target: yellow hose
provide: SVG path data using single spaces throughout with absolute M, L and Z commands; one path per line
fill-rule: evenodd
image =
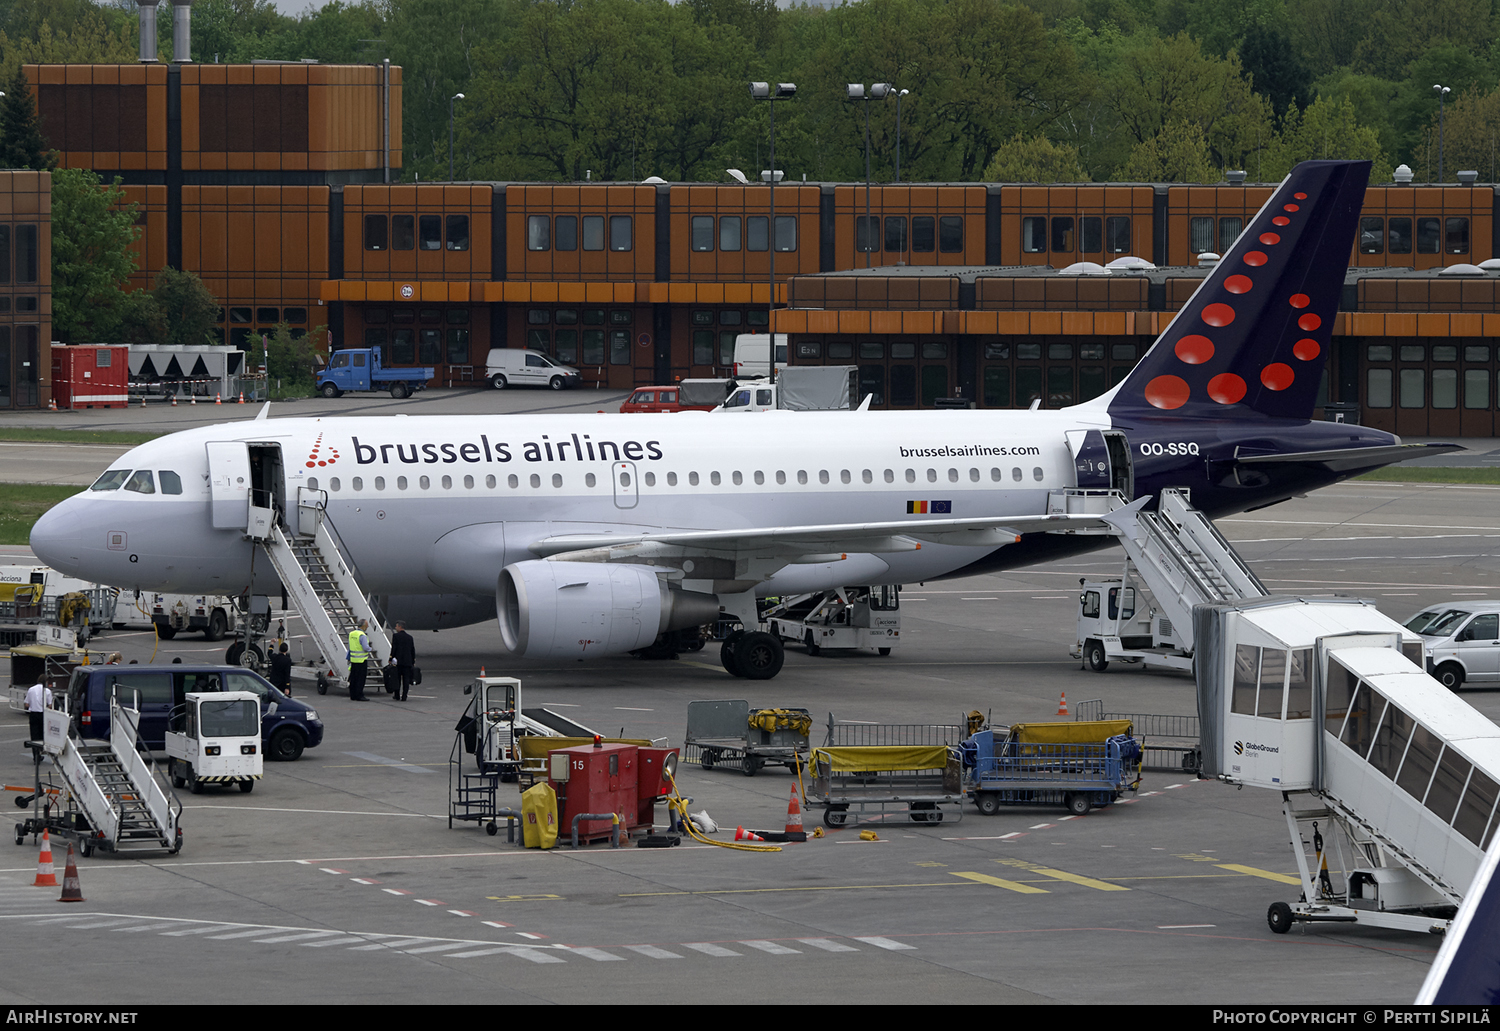
M 669 809 L 677 813 L 679 824 L 684 827 L 693 839 L 702 843 L 719 847 L 750 852 L 782 852 L 780 845 L 773 845 L 716 841 L 701 834 L 695 827 L 687 811 L 688 801 L 682 798 L 677 788 L 674 776 L 667 775 L 672 787 L 672 796 L 668 801 Z

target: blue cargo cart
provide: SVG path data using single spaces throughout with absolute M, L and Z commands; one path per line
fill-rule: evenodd
M 995 815 L 1002 805 L 1062 805 L 1075 815 L 1085 814 L 1092 808 L 1110 805 L 1128 791 L 1135 791 L 1140 783 L 1142 744 L 1132 737 L 1130 721 L 1103 721 L 1092 723 L 1056 723 L 1018 724 L 1008 728 L 979 730 L 962 744 L 967 794 L 983 815 Z

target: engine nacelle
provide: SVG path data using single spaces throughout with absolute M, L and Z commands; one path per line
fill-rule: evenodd
M 499 627 L 504 645 L 512 654 L 538 658 L 571 658 L 624 653 L 651 645 L 661 632 L 712 622 L 719 616 L 717 596 L 669 589 L 654 567 L 587 562 L 529 560 L 505 566 L 498 579 L 496 599 Z

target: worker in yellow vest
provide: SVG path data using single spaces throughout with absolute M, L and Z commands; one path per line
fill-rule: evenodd
M 349 686 L 349 697 L 353 702 L 366 700 L 364 693 L 366 679 L 367 663 L 372 657 L 365 632 L 368 626 L 366 619 L 359 619 L 357 629 L 350 631 L 348 638 Z

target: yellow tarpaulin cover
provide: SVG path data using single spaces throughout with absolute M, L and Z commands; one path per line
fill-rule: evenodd
M 784 709 L 763 709 L 749 714 L 749 727 L 771 733 L 780 730 L 792 730 L 804 736 L 808 734 L 813 723 L 810 714 Z
M 550 849 L 555 845 L 558 834 L 557 799 L 556 794 L 549 784 L 542 782 L 522 793 L 523 839 L 526 848 Z
M 813 762 L 827 759 L 833 772 L 868 772 L 945 769 L 948 762 L 948 747 L 941 746 L 857 746 L 814 749 Z
M 1039 744 L 1078 744 L 1101 743 L 1113 736 L 1131 733 L 1132 723 L 1128 720 L 1106 720 L 1100 721 L 1060 722 L 1016 724 L 1011 727 L 1011 738 L 1018 743 Z

